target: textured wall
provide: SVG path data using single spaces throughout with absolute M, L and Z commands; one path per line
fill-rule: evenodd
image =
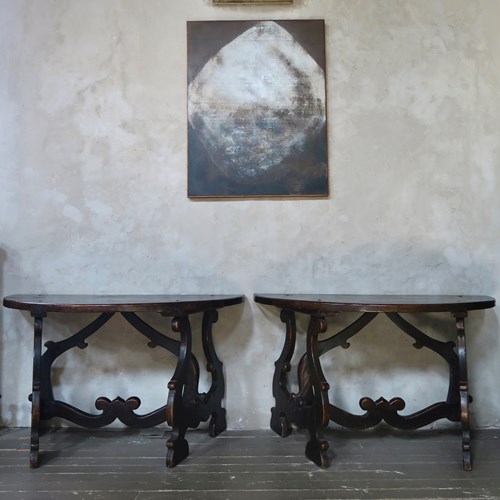
M 489 0 L 370 0 L 298 0 L 288 7 L 212 7 L 210 0 L 86 0 L 0 0 L 0 291 L 2 295 L 33 292 L 126 293 L 245 293 L 246 305 L 222 311 L 214 336 L 226 369 L 228 422 L 231 427 L 267 427 L 272 404 L 271 378 L 283 335 L 278 312 L 252 303 L 252 292 L 441 293 L 499 294 L 500 275 L 500 30 L 500 2 Z M 186 196 L 186 20 L 325 18 L 326 22 L 331 197 L 321 200 L 189 201 Z M 446 396 L 446 370 L 436 358 L 413 348 L 382 319 L 348 349 L 324 360 L 336 401 L 355 411 L 360 396 L 406 397 L 409 411 Z M 144 412 L 164 403 L 166 383 L 174 365 L 167 355 L 151 349 L 118 318 L 83 351 L 65 355 L 55 370 L 56 394 L 90 410 L 96 397 L 141 396 Z M 1 423 L 12 426 L 29 425 L 32 325 L 29 315 L 1 308 L 0 314 L 1 366 Z M 500 426 L 498 383 L 500 379 L 499 309 L 471 314 L 467 322 L 474 426 Z M 50 315 L 46 335 L 58 340 L 91 318 Z M 444 315 L 417 321 L 426 332 L 442 326 L 441 338 L 454 338 L 453 323 Z

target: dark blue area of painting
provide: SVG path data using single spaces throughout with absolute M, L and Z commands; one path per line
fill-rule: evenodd
M 259 180 L 254 183 L 241 181 L 236 176 L 230 177 L 224 174 L 213 161 L 193 129 L 188 124 L 188 197 L 232 197 L 245 196 L 249 197 L 270 196 L 328 196 L 328 190 L 327 147 L 326 126 L 317 134 L 310 137 L 303 149 L 293 151 L 291 155 L 283 160 L 282 164 L 273 168 L 272 173 L 268 176 L 261 176 Z

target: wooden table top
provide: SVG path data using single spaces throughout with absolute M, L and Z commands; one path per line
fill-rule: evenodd
M 170 316 L 196 313 L 241 303 L 245 300 L 243 295 L 211 295 L 207 294 L 189 295 L 71 295 L 43 294 L 33 295 L 28 294 L 24 295 L 13 295 L 3 298 L 3 305 L 8 308 L 26 310 L 35 313 L 62 312 L 82 313 L 105 312 L 156 312 Z
M 325 294 L 259 294 L 254 294 L 254 300 L 259 303 L 275 306 L 284 309 L 289 309 L 301 312 L 310 313 L 347 312 L 461 312 L 491 308 L 495 306 L 495 299 L 489 296 L 463 295 L 347 295 Z

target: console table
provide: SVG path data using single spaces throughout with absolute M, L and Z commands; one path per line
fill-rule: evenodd
M 309 430 L 310 438 L 306 446 L 306 456 L 320 467 L 329 467 L 328 451 L 329 445 L 322 432 L 331 421 L 351 429 L 362 429 L 375 426 L 383 420 L 393 427 L 406 430 L 420 428 L 442 418 L 461 423 L 463 464 L 465 470 L 472 470 L 470 447 L 469 404 L 472 400 L 468 393 L 468 385 L 465 338 L 465 321 L 468 311 L 495 307 L 495 299 L 488 296 L 441 295 L 437 296 L 377 295 L 317 295 L 255 294 L 254 301 L 281 309 L 281 320 L 286 324 L 286 335 L 283 349 L 276 363 L 273 381 L 273 393 L 276 406 L 272 408 L 271 428 L 283 437 L 290 433 L 292 423 Z M 405 407 L 404 399 L 397 397 L 388 401 L 382 397 L 375 401 L 368 397 L 363 397 L 359 404 L 365 414 L 355 415 L 330 404 L 328 395 L 329 385 L 322 371 L 320 356 L 337 347 L 349 348 L 348 340 L 370 323 L 379 313 L 383 313 L 406 334 L 414 339 L 414 347 L 418 349 L 425 347 L 435 352 L 448 363 L 450 372 L 449 386 L 447 398 L 410 415 L 399 415 Z M 444 342 L 431 338 L 402 317 L 400 313 L 428 313 L 449 312 L 456 321 L 457 342 Z M 309 315 L 306 353 L 302 356 L 298 365 L 299 393 L 290 393 L 287 387 L 287 375 L 295 348 L 296 331 L 295 312 Z M 318 336 L 327 331 L 327 318 L 337 316 L 342 313 L 362 313 L 351 325 L 321 341 Z
M 210 418 L 209 433 L 213 438 L 226 428 L 225 410 L 221 404 L 225 388 L 221 361 L 217 357 L 212 338 L 212 326 L 218 319 L 217 309 L 241 303 L 245 297 L 233 295 L 12 295 L 4 298 L 3 305 L 10 308 L 29 311 L 34 319 L 34 345 L 32 393 L 29 398 L 32 403 L 30 459 L 31 467 L 36 468 L 39 463 L 39 433 L 40 421 L 60 417 L 84 427 L 97 428 L 110 424 L 116 419 L 131 427 L 144 428 L 155 426 L 167 421 L 173 432 L 167 442 L 166 465 L 171 468 L 189 456 L 189 447 L 185 435 L 188 427 L 194 428 Z M 54 399 L 51 375 L 51 369 L 55 359 L 70 349 L 76 347 L 87 348 L 86 340 L 105 324 L 116 313 L 120 313 L 136 330 L 147 338 L 149 347 L 161 347 L 178 357 L 176 369 L 168 385 L 168 395 L 165 406 L 142 416 L 135 412 L 141 404 L 140 399 L 134 396 L 124 400 L 118 397 L 112 401 L 105 397 L 96 398 L 95 407 L 102 412 L 98 414 L 88 413 L 67 403 Z M 46 350 L 42 355 L 42 334 L 43 320 L 48 313 L 98 313 L 98 317 L 82 329 L 65 340 L 45 343 Z M 192 338 L 189 315 L 203 312 L 202 332 L 202 343 L 208 371 L 211 375 L 211 386 L 208 393 L 198 393 L 199 367 L 197 359 L 191 352 Z M 156 312 L 166 317 L 172 317 L 171 328 L 181 338 L 177 340 L 161 333 L 142 320 L 136 313 Z

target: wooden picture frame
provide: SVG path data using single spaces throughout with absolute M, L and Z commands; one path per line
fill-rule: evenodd
M 242 5 L 248 4 L 246 5 L 253 4 L 292 4 L 294 0 L 213 0 L 214 5 Z

